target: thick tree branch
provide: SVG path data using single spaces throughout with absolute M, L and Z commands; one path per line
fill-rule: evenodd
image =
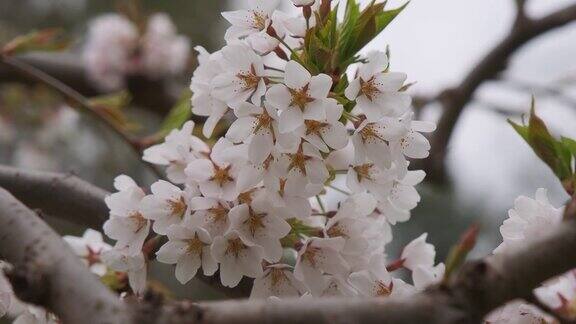
M 18 59 L 55 78 L 74 89 L 83 95 L 89 97 L 103 94 L 104 92 L 100 90 L 88 76 L 81 59 L 78 55 L 71 53 L 35 53 L 18 56 Z M 184 87 L 162 80 L 151 80 L 143 76 L 134 75 L 127 78 L 127 85 L 128 89 L 132 95 L 135 104 L 149 110 L 158 115 L 163 116 L 175 105 Z M 13 82 L 38 83 L 38 81 L 22 75 L 8 66 L 0 63 L 0 83 Z
M 118 297 L 101 284 L 97 278 L 87 268 L 60 237 L 33 212 L 15 198 L 7 191 L 0 187 L 0 258 L 9 262 L 14 266 L 14 271 L 7 273 L 16 294 L 21 300 L 43 306 L 53 312 L 65 323 L 128 323 L 131 315 L 126 306 L 122 304 Z
M 75 176 L 55 173 L 25 171 L 10 167 L 0 166 L 0 186 L 9 191 L 21 201 L 31 208 L 41 210 L 51 216 L 61 218 L 79 225 L 88 227 L 101 231 L 103 223 L 108 219 L 108 209 L 103 199 L 110 193 Z M 200 280 L 228 297 L 237 298 L 247 297 L 250 293 L 251 281 L 245 278 L 238 287 L 232 289 L 222 286 L 218 276 L 207 277 L 200 275 Z
M 431 144 L 432 148 L 430 158 L 422 162 L 414 163 L 428 172 L 430 181 L 443 182 L 446 176 L 444 164 L 450 138 L 459 119 L 465 107 L 472 99 L 475 92 L 483 82 L 495 78 L 506 66 L 511 56 L 521 47 L 533 39 L 549 31 L 563 26 L 576 20 L 576 3 L 539 19 L 531 19 L 527 17 L 518 17 L 508 36 L 501 41 L 472 69 L 458 86 L 442 91 L 436 99 L 443 105 L 443 113 L 438 123 L 438 128 L 431 138 Z
M 144 306 L 137 313 L 138 323 L 203 323 L 207 324 L 242 323 L 387 323 L 401 324 L 418 323 L 445 324 L 480 323 L 489 312 L 509 301 L 529 297 L 534 289 L 544 281 L 576 267 L 576 256 L 573 252 L 573 248 L 576 244 L 576 220 L 570 220 L 553 230 L 545 237 L 526 245 L 520 250 L 491 256 L 485 260 L 468 263 L 454 280 L 445 286 L 437 286 L 407 299 L 315 299 L 274 301 L 232 301 L 194 304 L 186 302 L 161 306 L 153 303 Z
M 63 219 L 79 225 L 86 226 L 101 231 L 103 223 L 107 220 L 108 209 L 104 202 L 107 192 L 73 175 L 30 171 L 25 171 L 15 168 L 0 165 L 0 186 L 11 192 L 16 197 L 30 208 L 39 209 L 49 215 Z

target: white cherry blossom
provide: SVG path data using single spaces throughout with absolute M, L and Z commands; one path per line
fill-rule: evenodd
M 542 312 L 536 307 L 521 301 L 513 301 L 491 312 L 485 319 L 485 323 L 496 324 L 543 324 L 554 323 L 553 319 L 548 315 Z
M 90 269 L 94 273 L 99 276 L 105 275 L 107 271 L 106 265 L 102 262 L 101 255 L 112 248 L 112 247 L 103 241 L 102 233 L 91 229 L 87 229 L 84 233 L 82 237 L 70 236 L 64 236 L 63 239 L 69 244 L 72 249 Z
M 236 231 L 242 240 L 248 244 L 261 246 L 264 253 L 264 258 L 269 262 L 279 262 L 283 252 L 280 239 L 284 237 L 290 232 L 291 228 L 289 224 L 284 220 L 277 216 L 276 210 L 270 204 L 266 199 L 266 195 L 260 195 L 249 204 L 242 204 L 237 206 L 230 210 L 231 230 Z
M 279 118 L 279 125 L 281 134 L 293 131 L 304 124 L 305 120 L 323 121 L 326 117 L 326 100 L 332 85 L 332 80 L 327 74 L 321 74 L 313 76 L 301 65 L 295 61 L 291 61 L 286 64 L 285 71 L 284 83 L 276 84 L 269 89 L 266 96 L 266 100 L 275 108 L 281 111 Z
M 115 248 L 103 253 L 102 258 L 105 264 L 113 270 L 127 273 L 131 289 L 138 295 L 143 294 L 146 288 L 147 272 L 147 267 L 145 258 L 142 252 L 135 253 L 131 253 L 131 251 L 125 248 Z
M 190 87 L 193 94 L 191 99 L 192 107 L 192 112 L 197 115 L 208 117 L 204 124 L 202 132 L 206 138 L 210 138 L 217 124 L 229 109 L 228 105 L 220 98 L 213 95 L 211 91 L 213 79 L 224 72 L 221 64 L 222 60 L 222 55 L 220 51 L 215 52 L 211 54 L 206 51 L 203 47 L 199 46 L 194 48 L 198 53 L 198 68 L 194 71 Z
M 169 241 L 161 247 L 156 254 L 158 261 L 169 264 L 176 264 L 175 275 L 177 279 L 180 283 L 184 284 L 191 280 L 196 274 L 201 266 L 206 277 L 214 274 L 219 266 L 212 256 L 211 251 L 211 246 L 212 240 L 209 233 L 205 230 L 199 227 L 192 226 L 190 222 L 185 222 L 179 225 L 173 225 L 168 228 L 167 235 Z
M 398 117 L 409 109 L 411 102 L 410 96 L 405 93 L 399 91 L 403 86 L 406 79 L 406 74 L 394 72 L 387 72 L 389 63 L 387 55 L 382 52 L 372 52 L 367 55 L 367 63 L 361 64 L 357 72 L 357 78 L 350 82 L 345 92 L 346 97 L 351 100 L 355 100 L 357 104 L 357 108 L 363 112 L 370 121 L 375 121 L 385 116 Z
M 237 107 L 242 103 L 249 100 L 257 106 L 261 104 L 262 98 L 266 92 L 265 70 L 262 58 L 244 43 L 234 43 L 226 46 L 221 50 L 222 59 L 221 63 L 225 71 L 212 79 L 212 96 L 219 98 L 233 108 Z
M 228 229 L 230 224 L 229 216 L 228 215 L 231 208 L 230 203 L 224 200 L 212 198 L 200 197 L 195 197 L 190 200 L 190 208 L 195 211 L 191 219 L 193 224 L 200 227 L 208 231 L 211 237 L 215 237 L 224 235 Z
M 397 221 L 404 221 L 401 214 L 399 215 L 397 211 L 409 211 L 415 208 L 420 201 L 421 198 L 415 186 L 425 179 L 425 172 L 421 170 L 415 171 L 408 171 L 403 178 L 399 179 L 396 175 L 394 178 L 390 178 L 390 184 L 386 188 L 388 192 L 385 200 L 380 201 L 379 209 L 386 210 L 390 209 L 390 221 L 395 223 Z M 394 169 L 391 174 L 395 175 Z
M 150 220 L 154 221 L 153 225 L 153 229 L 157 234 L 165 235 L 169 226 L 176 224 L 180 224 L 185 218 L 190 217 L 191 211 L 189 207 L 189 200 L 194 197 L 200 195 L 196 186 L 187 185 L 184 190 L 164 180 L 160 180 L 151 185 L 151 194 L 142 199 L 140 208 L 142 216 Z
M 373 162 L 382 169 L 390 168 L 392 160 L 392 154 L 390 142 L 396 139 L 398 140 L 408 131 L 398 118 L 384 117 L 377 121 L 373 122 L 365 120 L 357 127 L 352 138 L 352 142 L 354 146 L 355 163 L 365 163 L 369 160 Z
M 422 159 L 428 157 L 430 148 L 430 144 L 427 138 L 423 135 L 421 133 L 433 132 L 436 127 L 434 123 L 421 121 L 413 121 L 411 116 L 403 116 L 402 121 L 408 130 L 403 136 L 390 142 L 390 147 L 395 164 L 398 168 L 399 174 L 402 175 L 406 173 L 407 169 L 406 157 L 414 159 Z
M 508 211 L 509 218 L 505 220 L 500 229 L 503 238 L 503 242 L 495 249 L 494 253 L 500 253 L 507 250 L 514 250 L 523 245 L 529 240 L 537 239 L 562 222 L 562 214 L 561 210 L 556 208 L 551 205 L 547 197 L 547 190 L 541 188 L 536 191 L 535 199 L 523 196 L 518 197 L 514 203 L 514 208 Z
M 233 111 L 238 118 L 231 126 L 226 133 L 226 137 L 234 143 L 239 143 L 246 142 L 249 137 L 248 152 L 248 156 L 251 162 L 255 164 L 261 164 L 269 157 L 274 147 L 277 134 L 277 115 L 275 110 L 271 109 L 267 105 L 265 109 L 254 105 L 250 103 L 244 102 Z
M 426 242 L 427 237 L 427 233 L 425 233 L 420 236 L 412 241 L 407 245 L 404 248 L 401 254 L 402 263 L 404 267 L 413 271 L 420 266 L 426 268 L 432 268 L 434 265 L 435 253 L 436 255 L 435 247 L 431 244 Z
M 326 118 L 322 120 L 305 120 L 304 125 L 297 129 L 296 133 L 308 142 L 313 145 L 321 151 L 326 153 L 330 151 L 330 149 L 336 150 L 343 149 L 348 143 L 349 136 L 346 127 L 339 120 L 342 114 L 343 108 L 335 99 L 330 98 L 325 101 Z
M 129 177 L 125 175 L 121 175 L 116 178 L 114 182 L 114 187 L 119 191 L 106 197 L 105 201 L 110 211 L 110 217 L 103 226 L 104 232 L 107 236 L 117 241 L 116 245 L 122 247 L 127 247 L 132 255 L 140 251 L 149 232 L 150 226 L 150 221 L 144 218 L 141 212 L 141 202 L 145 195 L 142 189 Z
M 188 63 L 190 52 L 190 42 L 188 38 L 182 35 L 178 35 L 176 27 L 168 15 L 164 13 L 156 13 L 149 18 L 145 34 L 142 39 L 142 59 L 141 57 L 142 70 L 148 75 L 154 78 L 177 74 L 185 70 Z
M 325 287 L 326 282 L 323 274 L 330 274 L 344 276 L 347 272 L 349 267 L 347 263 L 340 254 L 345 244 L 345 240 L 340 237 L 335 238 L 310 238 L 306 240 L 301 248 L 299 249 L 294 272 L 295 277 L 306 285 L 313 295 L 317 296 L 321 294 Z
M 243 164 L 242 161 L 237 161 L 229 162 L 225 159 L 221 158 L 221 154 L 224 149 L 232 145 L 231 143 L 226 143 L 222 137 L 220 148 L 214 147 L 209 159 L 198 159 L 189 163 L 185 170 L 187 176 L 192 180 L 198 183 L 201 193 L 206 197 L 223 199 L 231 201 L 235 199 L 239 193 L 237 189 L 237 179 L 239 171 Z
M 243 276 L 257 278 L 263 276 L 263 271 L 261 263 L 263 259 L 263 251 L 260 246 L 250 245 L 242 241 L 238 233 L 232 230 L 228 232 L 225 236 L 220 236 L 215 238 L 212 246 L 212 254 L 215 260 L 220 263 L 220 278 L 223 285 L 229 287 L 233 287 L 237 286 Z
M 166 138 L 164 143 L 152 146 L 144 151 L 143 160 L 154 164 L 168 166 L 166 171 L 168 179 L 172 182 L 178 184 L 186 183 L 185 167 L 194 160 L 207 157 L 210 151 L 210 147 L 199 138 L 192 135 L 195 124 L 193 121 L 189 121 L 184 124 L 180 130 L 172 130 Z
M 124 85 L 124 77 L 131 71 L 131 57 L 137 46 L 138 34 L 137 28 L 127 19 L 121 15 L 117 14 L 108 14 L 98 17 L 89 23 L 88 30 L 87 40 L 83 50 L 83 57 L 87 71 L 88 76 L 94 80 L 98 86 L 105 90 L 116 90 Z
M 267 28 L 272 22 L 272 16 L 279 3 L 279 0 L 249 0 L 250 7 L 246 10 L 228 11 L 221 14 L 231 25 L 226 32 L 225 39 L 228 43 L 236 40 L 263 33 L 266 33 Z
M 303 177 L 313 184 L 322 184 L 329 178 L 329 172 L 318 149 L 308 143 L 302 143 L 297 150 L 281 154 L 277 161 L 276 167 L 282 174 L 286 174 L 286 178 L 296 177 Z M 304 191 L 306 188 L 302 188 Z
M 346 281 L 344 277 L 340 276 L 329 275 L 324 275 L 325 283 L 322 292 L 317 296 L 322 298 L 331 297 L 337 297 L 346 296 L 350 297 L 352 296 L 356 296 L 357 294 L 353 287 Z
M 268 194 L 268 198 L 275 207 L 286 209 L 291 216 L 290 218 L 304 219 L 311 215 L 311 205 L 309 201 L 309 198 L 319 193 L 322 188 L 318 186 L 309 185 L 305 177 L 290 177 L 273 174 L 264 178 L 264 183 Z
M 255 279 L 250 298 L 253 299 L 262 299 L 272 297 L 288 298 L 291 297 L 298 297 L 305 293 L 306 289 L 303 284 L 294 277 L 292 267 L 285 264 L 272 264 L 267 266 L 266 266 L 262 276 Z
M 373 256 L 367 269 L 352 273 L 349 277 L 349 282 L 358 292 L 361 296 L 370 297 L 387 297 L 391 295 L 394 287 L 393 278 L 387 270 L 384 255 L 377 255 Z
M 557 310 L 561 313 L 570 317 L 576 316 L 576 310 L 573 306 L 576 299 L 576 273 L 574 269 L 569 272 L 545 282 L 542 286 L 534 290 L 535 295 L 543 302 L 552 309 Z
M 417 290 L 422 290 L 432 285 L 440 282 L 443 278 L 445 271 L 445 266 L 443 263 L 439 263 L 439 264 L 433 267 L 421 266 L 417 266 L 412 272 L 412 278 L 414 285 Z

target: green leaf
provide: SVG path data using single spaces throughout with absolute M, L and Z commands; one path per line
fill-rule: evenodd
M 164 120 L 156 136 L 161 137 L 165 137 L 171 130 L 181 128 L 184 123 L 189 120 L 192 114 L 191 105 L 191 99 L 192 95 L 191 91 L 187 90 L 181 95 L 179 100 L 176 104 L 171 110 Z
M 531 147 L 538 157 L 550 167 L 555 174 L 563 183 L 573 178 L 574 172 L 572 165 L 572 160 L 574 156 L 570 146 L 566 144 L 568 142 L 563 140 L 558 140 L 551 135 L 543 120 L 538 117 L 535 112 L 535 105 L 533 101 L 528 125 L 520 125 L 510 121 L 509 122 L 514 128 Z
M 405 3 L 405 4 L 398 8 L 382 12 L 376 16 L 376 29 L 378 34 L 384 30 L 404 9 L 408 6 L 409 2 Z
M 407 3 L 395 9 L 389 10 L 385 10 L 385 3 L 377 3 L 373 0 L 364 10 L 358 12 L 359 8 L 355 1 L 349 1 L 347 7 L 344 20 L 341 26 L 340 41 L 338 48 L 339 58 L 340 62 L 339 66 L 342 71 L 352 62 L 351 58 L 354 56 L 388 26 L 403 10 L 407 5 Z
M 57 51 L 62 50 L 68 47 L 69 43 L 63 36 L 64 34 L 62 29 L 56 28 L 51 28 L 31 32 L 27 34 L 16 37 L 2 47 L 1 53 L 5 55 L 12 55 L 32 51 Z
M 130 104 L 132 97 L 128 91 L 120 91 L 120 92 L 89 98 L 88 102 L 93 109 L 96 110 L 105 115 L 108 121 L 125 130 L 132 131 L 140 128 L 140 124 L 132 120 L 125 114 L 124 109 Z
M 355 41 L 355 30 L 358 19 L 360 15 L 360 6 L 356 0 L 348 0 L 347 3 L 343 22 L 340 28 L 340 36 L 338 48 L 340 58 L 341 57 L 346 57 L 352 45 Z
M 564 145 L 570 152 L 575 159 L 576 157 L 576 141 L 572 139 L 565 137 L 561 137 L 561 140 Z

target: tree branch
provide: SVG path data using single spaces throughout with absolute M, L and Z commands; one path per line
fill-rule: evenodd
M 129 146 L 137 157 L 140 158 L 142 154 L 142 146 L 132 138 L 132 136 L 119 127 L 103 113 L 93 107 L 89 101 L 80 93 L 48 74 L 16 58 L 5 55 L 0 55 L 0 62 L 10 67 L 21 74 L 37 81 L 47 86 L 61 95 L 71 103 L 71 105 L 92 116 L 113 132 L 124 142 Z M 148 163 L 143 162 L 157 177 L 163 178 L 162 173 L 157 170 L 156 167 Z
M 431 144 L 432 148 L 429 159 L 414 163 L 420 168 L 424 169 L 428 174 L 431 181 L 442 183 L 446 180 L 445 168 L 444 164 L 450 138 L 459 119 L 465 107 L 471 100 L 475 92 L 482 83 L 496 77 L 506 66 L 511 56 L 521 47 L 533 39 L 547 32 L 565 25 L 576 20 L 576 4 L 566 7 L 539 19 L 518 19 L 508 35 L 489 52 L 467 75 L 457 87 L 442 91 L 435 99 L 443 105 L 443 113 L 438 123 L 438 128 L 431 138 Z
M 9 191 L 30 208 L 41 210 L 49 215 L 63 219 L 79 225 L 86 226 L 100 231 L 104 223 L 107 219 L 108 209 L 103 200 L 109 193 L 73 175 L 30 171 L 25 171 L 15 168 L 0 165 L 0 186 Z
M 79 56 L 71 53 L 35 53 L 18 56 L 18 59 L 25 63 L 34 67 L 70 86 L 83 95 L 89 97 L 103 94 L 103 91 L 96 87 L 93 81 L 89 79 L 88 75 Z M 165 80 L 151 80 L 143 76 L 135 75 L 128 77 L 127 82 L 128 89 L 132 95 L 134 103 L 160 116 L 165 116 L 171 107 L 175 105 L 184 87 L 178 86 L 174 83 L 170 83 Z M 4 64 L 0 64 L 0 83 L 13 82 L 38 83 L 38 81 L 22 75 Z
M 4 189 L 0 188 L 0 257 L 14 266 L 14 271 L 7 273 L 16 295 L 24 301 L 42 306 L 53 312 L 65 323 L 129 323 L 130 314 L 118 297 L 101 284 L 98 280 L 78 258 L 61 238 L 32 211 L 25 206 Z
M 0 166 L 0 186 L 9 191 L 21 201 L 31 208 L 41 210 L 52 216 L 67 220 L 81 226 L 86 226 L 101 231 L 103 224 L 108 218 L 108 208 L 103 200 L 110 193 L 91 184 L 75 176 L 55 173 L 37 172 L 26 171 L 10 167 Z M 239 285 L 233 289 L 222 286 L 218 275 L 210 277 L 199 275 L 200 280 L 214 289 L 229 297 L 236 298 L 241 298 L 249 296 L 251 289 L 251 280 L 244 278 Z
M 152 304 L 144 305 L 137 313 L 137 323 L 202 323 L 206 324 L 243 323 L 384 323 L 405 324 L 414 323 L 447 324 L 480 323 L 489 312 L 509 301 L 528 297 L 532 294 L 532 290 L 548 279 L 564 273 L 576 267 L 576 256 L 573 252 L 573 248 L 576 244 L 576 220 L 570 220 L 552 231 L 547 236 L 528 244 L 520 250 L 492 256 L 484 260 L 468 263 L 453 281 L 445 286 L 437 286 L 417 295 L 404 299 L 352 299 L 348 298 L 330 299 L 299 299 L 279 301 L 231 301 L 195 304 L 188 302 L 164 305 Z

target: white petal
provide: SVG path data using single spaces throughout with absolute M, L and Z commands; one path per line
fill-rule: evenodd
M 291 107 L 281 113 L 279 120 L 280 132 L 283 133 L 287 133 L 293 131 L 304 124 L 304 118 L 302 112 L 299 108 L 295 107 Z
M 313 76 L 310 81 L 310 87 L 309 92 L 311 97 L 317 99 L 323 99 L 327 98 L 333 83 L 332 78 L 325 74 L 318 74 L 320 75 Z
M 312 77 L 309 71 L 307 70 L 301 65 L 295 61 L 290 61 L 286 64 L 285 71 L 285 82 L 288 87 L 295 90 L 300 89 L 307 85 L 311 80 Z

